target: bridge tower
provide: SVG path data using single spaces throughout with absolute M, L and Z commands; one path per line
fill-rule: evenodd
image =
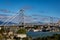
M 19 12 L 19 26 L 24 27 L 24 9 L 21 9 Z

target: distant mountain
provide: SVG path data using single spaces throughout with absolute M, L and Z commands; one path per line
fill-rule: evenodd
M 7 23 L 6 21 L 5 23 L 4 22 L 0 21 L 0 26 L 2 23 L 3 25 Z M 16 23 L 10 22 L 8 23 L 9 26 L 10 24 L 16 24 Z M 4 24 L 3 23 L 4 23 Z
M 0 16 L 9 16 L 5 14 L 4 14 L 0 14 Z
M 0 25 L 4 22 L 0 21 Z
M 34 22 L 30 23 L 26 23 L 27 25 L 31 24 L 29 25 L 35 25 L 46 24 L 43 22 Z

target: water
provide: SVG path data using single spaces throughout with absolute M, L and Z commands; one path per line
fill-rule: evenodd
M 33 38 L 42 37 L 52 36 L 54 34 L 60 34 L 60 32 L 31 32 L 31 31 L 27 33 L 27 35 Z

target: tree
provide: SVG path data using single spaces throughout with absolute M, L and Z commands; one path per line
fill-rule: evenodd
M 2 28 L 0 31 L 0 33 L 2 33 L 6 31 Z
M 26 29 L 21 29 L 16 32 L 19 34 L 26 34 Z
M 2 34 L 0 34 L 0 40 L 2 40 L 4 38 Z

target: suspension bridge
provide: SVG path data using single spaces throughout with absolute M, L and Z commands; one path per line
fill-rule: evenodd
M 21 10 L 20 9 L 18 13 L 15 13 L 12 17 L 10 17 L 4 21 L 4 23 L 1 24 L 0 26 L 7 26 L 9 22 L 14 21 L 15 18 L 18 18 L 16 20 L 19 22 L 17 24 L 14 24 L 14 25 L 16 25 L 16 26 L 20 26 L 20 25 L 24 26 L 26 24 L 27 25 L 28 24 L 28 25 L 31 24 L 31 25 L 47 25 L 47 26 L 50 25 L 50 26 L 59 26 L 60 24 L 59 21 L 60 21 L 60 18 L 57 18 L 57 17 L 45 16 L 45 15 L 36 15 L 35 14 L 30 16 L 24 14 L 24 9 L 21 9 Z M 4 11 L 4 10 L 1 10 L 2 12 L 8 12 L 7 10 Z M 35 24 L 35 23 L 37 23 Z M 9 11 L 10 12 L 10 11 Z M 34 24 L 33 24 L 34 23 Z M 12 24 L 13 25 L 13 24 Z

